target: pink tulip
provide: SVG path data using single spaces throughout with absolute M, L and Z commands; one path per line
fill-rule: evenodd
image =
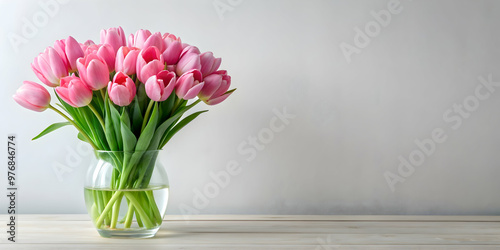
M 146 93 L 151 100 L 158 101 L 165 101 L 169 97 L 173 90 L 175 86 L 175 82 L 176 78 L 175 73 L 164 70 L 153 76 L 152 76 L 146 81 L 145 86 Z
M 144 44 L 149 37 L 150 37 L 152 33 L 148 30 L 144 30 L 140 29 L 134 34 L 136 35 L 132 34 L 129 36 L 128 45 L 130 47 L 144 48 Z
M 121 46 L 123 47 L 120 47 L 117 53 L 115 63 L 115 69 L 117 72 L 120 71 L 128 75 L 131 75 L 136 73 L 136 64 L 138 55 L 140 51 L 138 48 Z
M 179 98 L 187 100 L 191 99 L 197 96 L 199 92 L 200 92 L 204 85 L 202 81 L 202 75 L 200 71 L 198 70 L 192 70 L 185 73 L 179 78 L 178 79 L 176 85 L 176 93 Z
M 231 83 L 231 78 L 224 69 L 216 72 L 204 78 L 204 85 L 201 91 L 199 92 L 198 97 L 203 101 L 209 105 L 214 105 L 219 103 L 225 100 L 232 92 L 227 93 Z
M 29 81 L 24 81 L 22 86 L 15 92 L 17 93 L 13 95 L 13 99 L 19 104 L 25 108 L 38 112 L 41 112 L 47 109 L 50 105 L 51 97 L 48 91 L 44 87 L 37 83 Z
M 84 53 L 80 45 L 73 37 L 69 36 L 67 39 L 63 40 L 57 40 L 54 45 L 55 49 L 63 60 L 69 72 L 73 72 L 76 71 L 76 60 L 79 58 L 84 56 Z
M 181 53 L 180 57 L 182 57 L 186 54 L 190 53 L 194 53 L 199 55 L 201 53 L 199 49 L 195 46 L 193 46 L 185 43 L 183 44 L 182 45 L 182 49 L 183 49 Z
M 182 46 L 181 39 L 174 36 L 173 34 L 165 33 L 163 36 L 164 46 L 165 50 L 163 52 L 163 57 L 167 65 L 176 65 L 179 60 L 182 50 Z
M 101 58 L 106 62 L 108 69 L 109 72 L 112 72 L 114 70 L 115 62 L 115 52 L 111 45 L 107 44 L 100 44 L 98 45 L 91 45 L 87 47 L 85 51 L 85 55 L 94 54 L 95 54 Z
M 160 52 L 154 45 L 145 49 L 141 50 L 137 58 L 136 73 L 139 80 L 144 83 L 152 76 L 157 74 L 164 69 L 164 62 L 163 57 Z
M 136 87 L 134 82 L 129 76 L 122 72 L 117 72 L 114 77 L 112 82 L 110 81 L 108 85 L 108 89 L 109 97 L 114 104 L 121 106 L 126 106 L 130 104 L 133 100 L 136 94 Z
M 182 56 L 179 61 L 176 67 L 176 72 L 178 76 L 182 75 L 187 72 L 193 70 L 201 70 L 200 56 L 198 54 L 194 53 L 187 53 Z
M 214 57 L 212 52 L 205 52 L 200 55 L 201 70 L 203 77 L 210 75 L 218 69 L 221 63 L 221 58 L 216 58 Z
M 98 90 L 106 87 L 109 80 L 109 73 L 108 68 L 106 62 L 102 58 L 95 54 L 88 54 L 83 58 L 77 59 L 77 66 L 80 76 L 85 83 L 90 89 L 94 90 Z
M 61 85 L 55 89 L 59 97 L 64 101 L 73 107 L 82 107 L 86 106 L 91 102 L 93 94 L 91 90 L 87 86 L 79 77 L 73 76 L 68 76 L 61 79 Z
M 106 30 L 101 30 L 100 36 L 100 40 L 101 44 L 109 44 L 112 48 L 114 52 L 112 53 L 116 53 L 121 46 L 126 46 L 126 37 L 122 28 L 118 27 L 119 28 L 110 28 Z
M 161 33 L 157 32 L 148 37 L 145 41 L 141 48 L 144 49 L 153 46 L 157 47 L 160 52 L 162 52 L 164 49 L 164 41 L 163 41 Z
M 52 47 L 48 47 L 43 53 L 41 53 L 36 57 L 31 65 L 33 70 L 39 79 L 45 84 L 51 87 L 55 87 L 59 85 L 59 80 L 63 77 L 68 75 L 68 70 L 63 60 L 56 50 Z
M 96 44 L 91 40 L 88 40 L 82 44 L 80 44 L 80 46 L 82 49 L 84 53 L 84 55 L 86 55 L 85 52 L 89 46 L 94 45 Z

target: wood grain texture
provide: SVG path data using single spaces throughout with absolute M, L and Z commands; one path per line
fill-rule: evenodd
M 190 216 L 188 220 L 181 216 L 167 216 L 161 229 L 155 238 L 147 239 L 109 239 L 100 237 L 90 221 L 87 215 L 18 215 L 17 228 L 17 243 L 9 243 L 5 232 L 0 242 L 0 249 L 390 249 L 500 249 L 500 216 L 308 216 L 302 215 L 292 216 L 226 215 L 204 215 Z M 7 215 L 1 215 L 2 221 L 7 221 Z

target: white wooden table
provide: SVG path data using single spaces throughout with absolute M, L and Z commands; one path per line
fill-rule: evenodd
M 500 216 L 302 216 L 213 215 L 190 216 L 188 222 L 181 216 L 166 216 L 162 227 L 155 238 L 145 239 L 125 239 L 103 238 L 98 235 L 87 215 L 18 215 L 16 243 L 8 243 L 6 230 L 1 229 L 3 237 L 0 242 L 0 249 L 143 249 L 282 249 L 485 249 L 500 249 Z M 7 215 L 0 215 L 3 222 L 7 221 Z M 6 224 L 2 223 L 4 229 Z

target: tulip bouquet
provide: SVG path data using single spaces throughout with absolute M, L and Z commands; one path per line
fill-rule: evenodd
M 124 225 L 130 227 L 130 218 L 135 214 L 138 223 L 147 228 L 153 228 L 162 222 L 154 200 L 149 192 L 131 194 L 124 191 L 131 188 L 147 188 L 152 173 L 149 167 L 146 151 L 162 149 L 178 131 L 206 110 L 195 112 L 185 116 L 186 112 L 202 101 L 209 105 L 215 105 L 225 100 L 235 89 L 229 90 L 231 78 L 225 70 L 218 70 L 222 59 L 214 57 L 212 52 L 201 53 L 197 47 L 181 42 L 180 38 L 168 33 L 152 33 L 147 30 L 140 30 L 126 38 L 122 27 L 101 30 L 99 45 L 89 40 L 81 44 L 71 36 L 66 39 L 56 41 L 53 47 L 49 47 L 35 58 L 31 65 L 34 72 L 41 82 L 53 89 L 59 102 L 55 106 L 51 104 L 51 96 L 45 87 L 35 82 L 25 81 L 13 97 L 15 101 L 25 108 L 39 112 L 50 109 L 62 116 L 66 121 L 52 124 L 33 139 L 36 139 L 63 126 L 72 125 L 78 130 L 78 138 L 90 144 L 97 151 L 126 152 L 122 154 L 110 154 L 110 158 L 115 164 L 111 177 L 111 191 L 93 191 L 94 206 L 92 210 L 92 216 L 97 228 L 116 228 L 118 221 L 117 210 L 123 197 L 130 203 Z

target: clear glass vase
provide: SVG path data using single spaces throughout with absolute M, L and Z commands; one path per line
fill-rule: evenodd
M 165 214 L 168 200 L 169 184 L 167 175 L 162 165 L 157 162 L 159 150 L 128 152 L 118 151 L 96 151 L 97 162 L 90 167 L 85 182 L 84 194 L 88 212 L 99 234 L 104 237 L 119 237 L 142 238 L 153 237 L 159 229 Z

